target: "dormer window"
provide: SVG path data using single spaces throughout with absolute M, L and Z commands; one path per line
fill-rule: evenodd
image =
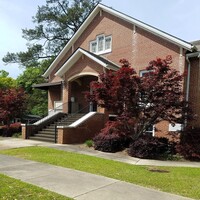
M 99 35 L 95 38 L 97 39 L 90 42 L 90 51 L 93 53 L 99 54 L 103 54 L 106 53 L 111 52 L 112 46 L 112 36 Z

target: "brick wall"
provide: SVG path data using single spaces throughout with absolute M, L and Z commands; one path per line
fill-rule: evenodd
M 171 55 L 173 60 L 172 67 L 182 72 L 184 71 L 185 65 L 185 57 L 184 55 L 180 56 L 180 48 L 176 45 L 169 42 L 142 29 L 137 27 L 136 28 L 136 33 L 134 34 L 133 49 L 132 66 L 138 71 L 145 68 L 151 60 L 155 59 L 160 57 L 160 58 L 164 59 L 167 55 Z
M 132 55 L 132 35 L 133 25 L 120 19 L 105 12 L 102 12 L 102 17 L 98 14 L 94 19 L 92 23 L 88 26 L 81 36 L 76 42 L 75 45 L 75 49 L 79 47 L 79 46 L 89 51 L 89 47 L 90 41 L 95 40 L 97 35 L 104 34 L 105 36 L 112 35 L 112 52 L 103 55 L 114 62 L 118 64 L 120 59 L 125 57 L 130 60 Z
M 82 34 L 77 40 L 74 45 L 74 50 L 81 47 L 89 51 L 89 45 L 92 40 L 96 39 L 96 36 L 101 34 L 108 35 L 112 35 L 112 52 L 103 55 L 112 61 L 118 64 L 120 59 L 124 58 L 128 59 L 131 64 L 138 71 L 145 68 L 149 61 L 158 57 L 164 58 L 168 55 L 172 55 L 173 61 L 173 66 L 180 71 L 183 72 L 185 64 L 184 50 L 182 56 L 180 56 L 180 48 L 176 45 L 150 33 L 138 27 L 135 28 L 136 32 L 133 31 L 133 25 L 123 20 L 109 14 L 105 12 L 102 12 L 102 15 L 98 14 Z M 54 75 L 55 73 L 69 57 L 72 53 L 72 47 L 70 49 L 51 73 L 51 80 L 55 79 Z
M 85 56 L 82 56 L 67 72 L 65 75 L 65 81 L 67 81 L 72 77 L 77 75 L 77 76 L 82 73 L 91 73 L 98 74 L 103 72 L 103 67 L 89 58 Z
M 168 55 L 172 55 L 173 61 L 172 66 L 179 71 L 183 72 L 185 68 L 185 51 L 180 55 L 181 50 L 178 46 L 144 30 L 138 27 L 135 27 L 135 33 L 134 30 L 133 25 L 123 20 L 109 14 L 105 12 L 102 12 L 102 15 L 98 14 L 91 23 L 86 29 L 75 43 L 74 46 L 74 50 L 81 47 L 89 51 L 89 45 L 92 40 L 96 39 L 96 36 L 101 34 L 108 35 L 112 35 L 112 52 L 102 55 L 105 57 L 118 64 L 120 59 L 124 58 L 128 59 L 131 64 L 136 70 L 139 73 L 140 70 L 145 69 L 149 62 L 150 61 L 159 57 L 164 58 Z M 81 73 L 99 73 L 103 72 L 103 67 L 88 58 L 83 56 L 69 69 L 65 75 L 66 86 L 64 87 L 63 94 L 63 102 L 68 102 L 70 95 L 70 82 L 67 82 L 70 78 L 77 75 Z M 54 70 L 51 75 L 52 80 L 55 80 L 54 74 L 62 65 L 72 53 L 72 49 L 70 49 Z M 166 132 L 168 126 L 164 123 L 162 126 L 163 133 L 159 132 L 160 136 Z
M 178 141 L 180 137 L 180 133 L 178 132 L 169 132 L 169 122 L 167 121 L 162 121 L 158 123 L 155 126 L 155 136 L 158 137 L 165 137 L 169 139 L 171 141 Z
M 70 98 L 75 95 L 75 96 L 78 100 L 78 95 L 80 95 L 82 100 L 81 101 L 80 103 L 82 103 L 82 107 L 84 106 L 86 102 L 83 102 L 83 96 L 81 92 L 82 92 L 89 89 L 86 87 L 90 84 L 88 82 L 84 84 L 85 86 L 81 89 L 84 89 L 80 92 L 81 91 L 72 92 L 72 90 L 74 90 L 72 83 L 73 80 L 69 81 L 70 78 L 74 76 L 77 76 L 76 79 L 81 78 L 78 76 L 82 73 L 86 73 L 90 74 L 90 73 L 94 74 L 98 74 L 103 72 L 103 67 L 85 56 L 83 56 L 70 68 L 64 76 L 65 83 L 63 89 L 63 103 L 70 102 Z M 64 107 L 63 111 L 66 112 L 70 111 L 69 110 L 67 106 L 69 105 L 65 104 Z M 91 76 L 91 78 L 92 80 L 97 79 L 95 76 Z
M 50 87 L 48 91 L 48 109 L 53 109 L 54 107 L 54 101 L 60 101 L 61 99 L 61 95 L 62 91 L 61 90 L 61 86 L 52 86 L 54 87 Z
M 107 119 L 107 116 L 103 114 L 97 113 L 96 114 L 88 119 L 79 126 L 75 128 L 74 127 L 58 128 L 58 138 L 57 142 L 60 144 L 67 144 L 82 143 L 89 139 L 92 139 L 104 126 Z M 95 123 L 95 127 L 94 125 Z

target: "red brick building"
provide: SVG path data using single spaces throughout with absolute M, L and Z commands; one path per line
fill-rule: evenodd
M 83 96 L 82 91 L 88 90 L 90 81 L 98 79 L 99 73 L 104 72 L 108 69 L 118 70 L 120 66 L 118 65 L 121 58 L 126 58 L 137 71 L 139 73 L 147 67 L 148 62 L 158 57 L 165 59 L 167 55 L 171 55 L 173 60 L 173 67 L 182 72 L 187 69 L 188 75 L 185 81 L 185 99 L 193 102 L 193 107 L 196 113 L 200 115 L 200 106 L 198 102 L 200 98 L 200 67 L 198 47 L 198 42 L 194 43 L 189 43 L 142 22 L 127 15 L 101 4 L 98 4 L 70 40 L 46 71 L 43 76 L 48 79 L 48 83 L 38 85 L 35 87 L 48 89 L 48 104 L 49 114 L 53 113 L 57 110 L 68 113 L 74 113 L 80 110 L 85 110 L 83 112 L 96 111 L 95 105 L 88 105 Z M 170 126 L 168 122 L 162 122 L 154 126 L 156 131 L 151 131 L 155 135 L 165 135 L 169 130 L 173 130 L 180 127 L 178 125 L 174 128 Z M 199 124 L 199 120 L 193 123 L 194 127 Z M 96 109 L 100 112 L 100 107 Z

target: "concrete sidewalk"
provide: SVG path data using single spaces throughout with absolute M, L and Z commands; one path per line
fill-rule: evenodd
M 77 200 L 190 200 L 187 198 L 147 188 L 128 183 L 113 179 L 87 173 L 79 171 L 42 163 L 22 159 L 10 156 L 0 155 L 0 173 L 7 175 L 14 178 L 19 179 L 23 181 L 43 188 L 63 195 L 69 197 L 73 198 Z
M 83 146 L 79 145 L 56 144 L 52 143 L 38 141 L 32 140 L 25 140 L 17 138 L 1 137 L 0 138 L 0 150 L 6 149 L 23 147 L 34 146 L 44 146 L 61 150 L 65 151 L 74 152 L 82 154 L 94 156 L 103 158 L 122 162 L 137 165 L 163 166 L 190 167 L 200 167 L 200 162 L 180 161 L 165 161 L 155 160 L 141 159 L 128 156 L 127 155 L 120 152 L 121 153 L 106 153 L 94 150 L 95 149 L 89 148 L 83 148 Z
M 49 190 L 77 200 L 149 200 L 190 200 L 187 198 L 159 191 L 143 187 L 117 180 L 79 171 L 32 161 L 4 155 L 0 155 L 0 173 L 4 174 L 23 181 Z M 79 145 L 62 145 L 30 140 L 25 140 L 14 138 L 4 138 L 0 137 L 0 150 L 14 148 L 33 146 L 46 146 L 52 148 L 95 156 L 119 161 L 137 165 L 183 166 L 192 167 L 200 167 L 200 163 L 196 162 L 175 162 L 167 161 L 145 160 L 127 156 L 120 153 L 112 154 L 100 152 L 88 148 L 84 148 Z

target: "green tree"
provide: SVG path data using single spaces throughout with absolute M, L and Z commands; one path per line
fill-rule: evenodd
M 10 77 L 9 76 L 8 78 L 9 74 L 8 72 L 4 70 L 0 70 L 0 89 L 2 89 L 13 88 L 17 86 L 16 80 Z
M 0 77 L 8 77 L 9 73 L 8 72 L 4 70 L 0 70 Z
M 26 92 L 28 95 L 27 100 L 28 98 L 27 109 L 28 114 L 41 115 L 39 116 L 46 115 L 47 113 L 47 92 L 43 90 L 35 89 L 32 87 L 34 83 L 35 84 L 44 83 L 46 80 L 41 76 L 49 65 L 51 61 L 52 60 L 45 60 L 40 62 L 40 66 L 39 64 L 38 67 L 30 67 L 25 69 L 23 73 L 17 79 L 17 83 L 20 87 L 24 88 Z
M 39 61 L 37 60 L 47 58 L 54 58 L 61 50 L 77 30 L 82 23 L 96 4 L 100 2 L 100 0 L 46 0 L 46 5 L 39 7 L 36 14 L 33 18 L 33 22 L 37 25 L 32 29 L 22 29 L 23 37 L 28 41 L 27 48 L 27 52 L 9 53 L 2 59 L 6 63 L 17 63 L 24 67 L 37 66 Z

